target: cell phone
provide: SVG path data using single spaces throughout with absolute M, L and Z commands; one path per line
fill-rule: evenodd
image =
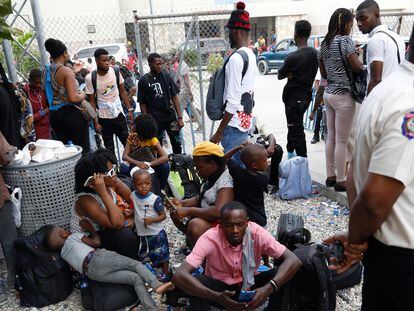
M 241 290 L 237 300 L 240 302 L 249 302 L 253 300 L 255 296 L 256 292 L 254 291 L 245 291 Z
M 91 177 L 87 177 L 89 178 L 85 181 L 84 186 L 84 187 L 88 187 L 92 182 L 94 177 L 93 176 L 89 176 Z
M 173 202 L 172 202 L 171 198 L 170 198 L 167 196 L 165 196 L 165 200 L 172 206 L 173 210 L 176 210 L 177 208 Z

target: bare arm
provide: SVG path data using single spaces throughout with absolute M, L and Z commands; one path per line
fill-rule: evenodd
M 346 185 L 348 204 L 349 209 L 351 209 L 355 200 L 357 196 L 357 192 L 354 180 L 354 162 L 352 159 L 349 166 L 349 168 L 346 181 Z
M 157 143 L 155 147 L 157 151 L 158 155 L 158 158 L 151 162 L 150 163 L 151 166 L 154 167 L 160 165 L 169 161 L 168 158 L 167 152 L 165 150 L 161 145 L 160 143 Z
M 379 84 L 382 80 L 383 64 L 383 62 L 379 61 L 373 61 L 370 65 L 370 81 L 368 85 L 367 92 L 367 94 L 369 94 L 375 86 Z
M 223 118 L 220 123 L 215 134 L 210 138 L 210 141 L 217 144 L 221 141 L 223 136 L 224 130 L 228 124 L 231 120 L 233 116 L 234 115 L 226 111 Z
M 148 114 L 148 111 L 146 103 L 142 102 L 139 102 L 141 112 L 143 113 L 141 114 Z
M 352 53 L 352 54 L 348 56 L 348 60 L 353 72 L 358 73 L 362 71 L 363 69 L 363 64 L 360 59 L 357 53 Z
M 244 146 L 242 145 L 237 147 L 236 147 L 230 150 L 224 155 L 224 159 L 227 161 L 229 161 L 232 157 L 235 154 L 242 149 L 243 149 Z
M 82 229 L 90 234 L 90 236 L 89 237 L 85 236 L 82 237 L 82 242 L 94 248 L 99 248 L 101 245 L 101 241 L 100 237 L 95 230 L 91 224 L 88 220 L 84 219 L 80 220 L 80 225 Z
M 327 79 L 327 74 L 326 69 L 324 63 L 322 59 L 320 59 L 319 63 L 319 67 L 321 75 L 322 78 Z
M 178 95 L 177 95 L 172 98 L 172 99 L 176 113 L 178 118 L 181 118 L 182 117 L 180 104 Z
M 360 193 L 353 204 L 351 211 L 349 222 L 349 242 L 352 244 L 360 244 L 364 242 L 379 229 L 381 225 L 389 215 L 391 212 L 394 204 L 405 188 L 401 182 L 395 179 L 377 174 L 369 173 L 367 178 Z
M 123 83 L 119 85 L 119 88 L 120 96 L 124 105 L 125 105 L 127 109 L 131 108 L 130 100 L 126 91 Z
M 74 72 L 70 69 L 65 67 L 59 70 L 64 72 L 62 72 L 63 78 L 63 84 L 66 90 L 68 98 L 69 101 L 73 103 L 79 103 L 83 101 L 86 97 L 86 94 L 82 91 L 78 90 Z M 57 75 L 60 73 L 58 71 Z
M 129 155 L 131 152 L 131 146 L 129 142 L 127 140 L 127 142 L 124 149 L 123 153 L 122 158 L 123 161 L 127 161 L 128 163 L 133 164 L 138 166 L 141 162 L 136 160 L 129 156 Z
M 204 219 L 208 221 L 216 221 L 220 216 L 220 211 L 223 206 L 228 203 L 234 200 L 234 192 L 233 188 L 222 188 L 218 191 L 216 199 L 215 206 L 210 206 L 205 208 L 195 207 L 182 207 L 177 210 L 179 217 L 196 217 Z

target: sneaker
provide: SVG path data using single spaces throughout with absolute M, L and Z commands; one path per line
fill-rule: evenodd
M 288 159 L 290 159 L 294 157 L 296 157 L 296 153 L 294 152 L 288 152 Z
M 311 144 L 315 144 L 319 142 L 320 141 L 319 136 L 320 135 L 315 134 L 311 142 Z

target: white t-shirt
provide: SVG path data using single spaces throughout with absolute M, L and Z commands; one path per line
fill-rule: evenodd
M 374 89 L 367 98 L 361 108 L 356 128 L 356 132 L 354 178 L 357 192 L 360 192 L 369 173 L 390 177 L 399 181 L 406 187 L 395 203 L 390 214 L 382 224 L 380 228 L 374 235 L 377 239 L 386 245 L 414 249 L 414 99 L 414 64 L 404 61 L 398 69 Z
M 97 102 L 99 118 L 112 119 L 116 118 L 119 114 L 123 112 L 122 104 L 119 95 L 118 85 L 117 84 L 115 71 L 111 66 L 108 72 L 102 76 L 97 73 L 97 96 L 98 104 Z M 85 77 L 86 86 L 85 89 L 85 93 L 89 95 L 94 94 L 94 90 L 92 82 L 92 72 Z M 119 84 L 123 84 L 124 80 L 121 73 L 119 75 Z
M 63 247 L 61 251 L 61 257 L 70 265 L 81 274 L 83 271 L 83 263 L 86 257 L 90 252 L 95 249 L 87 245 L 81 240 L 84 235 L 83 233 L 73 233 L 67 238 Z
M 397 46 L 395 43 L 387 34 L 393 37 L 398 45 L 398 50 L 400 57 L 401 63 L 405 58 L 405 44 L 403 38 L 397 34 L 391 31 L 384 25 L 379 25 L 370 32 L 369 36 L 370 38 L 367 45 L 367 50 L 366 57 L 367 61 L 368 79 L 368 84 L 371 78 L 370 69 L 370 64 L 375 61 L 383 62 L 382 79 L 383 80 L 396 70 L 399 66 L 397 52 Z M 386 34 L 382 32 L 384 32 L 388 33 Z
M 256 62 L 256 58 L 252 50 L 246 47 L 243 47 L 239 49 L 245 51 L 249 57 L 249 65 L 245 75 L 242 80 L 243 63 L 243 59 L 241 55 L 237 53 L 232 54 L 225 68 L 225 83 L 223 101 L 227 102 L 226 111 L 234 115 L 228 125 L 237 128 L 243 132 L 247 132 L 251 126 L 252 115 L 244 113 L 241 101 L 242 94 L 249 92 L 253 97 L 255 78 L 257 69 Z

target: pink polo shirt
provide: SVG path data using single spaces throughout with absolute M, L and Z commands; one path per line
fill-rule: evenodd
M 225 237 L 222 228 L 218 226 L 207 231 L 199 238 L 191 254 L 186 257 L 186 262 L 195 268 L 201 265 L 206 258 L 205 275 L 230 285 L 242 283 L 243 279 L 242 272 L 242 244 L 235 247 L 231 246 Z M 275 238 L 268 232 L 260 226 L 253 222 L 248 223 L 254 242 L 254 250 L 256 266 L 256 275 L 263 254 L 277 259 L 284 253 L 286 247 L 277 242 Z

